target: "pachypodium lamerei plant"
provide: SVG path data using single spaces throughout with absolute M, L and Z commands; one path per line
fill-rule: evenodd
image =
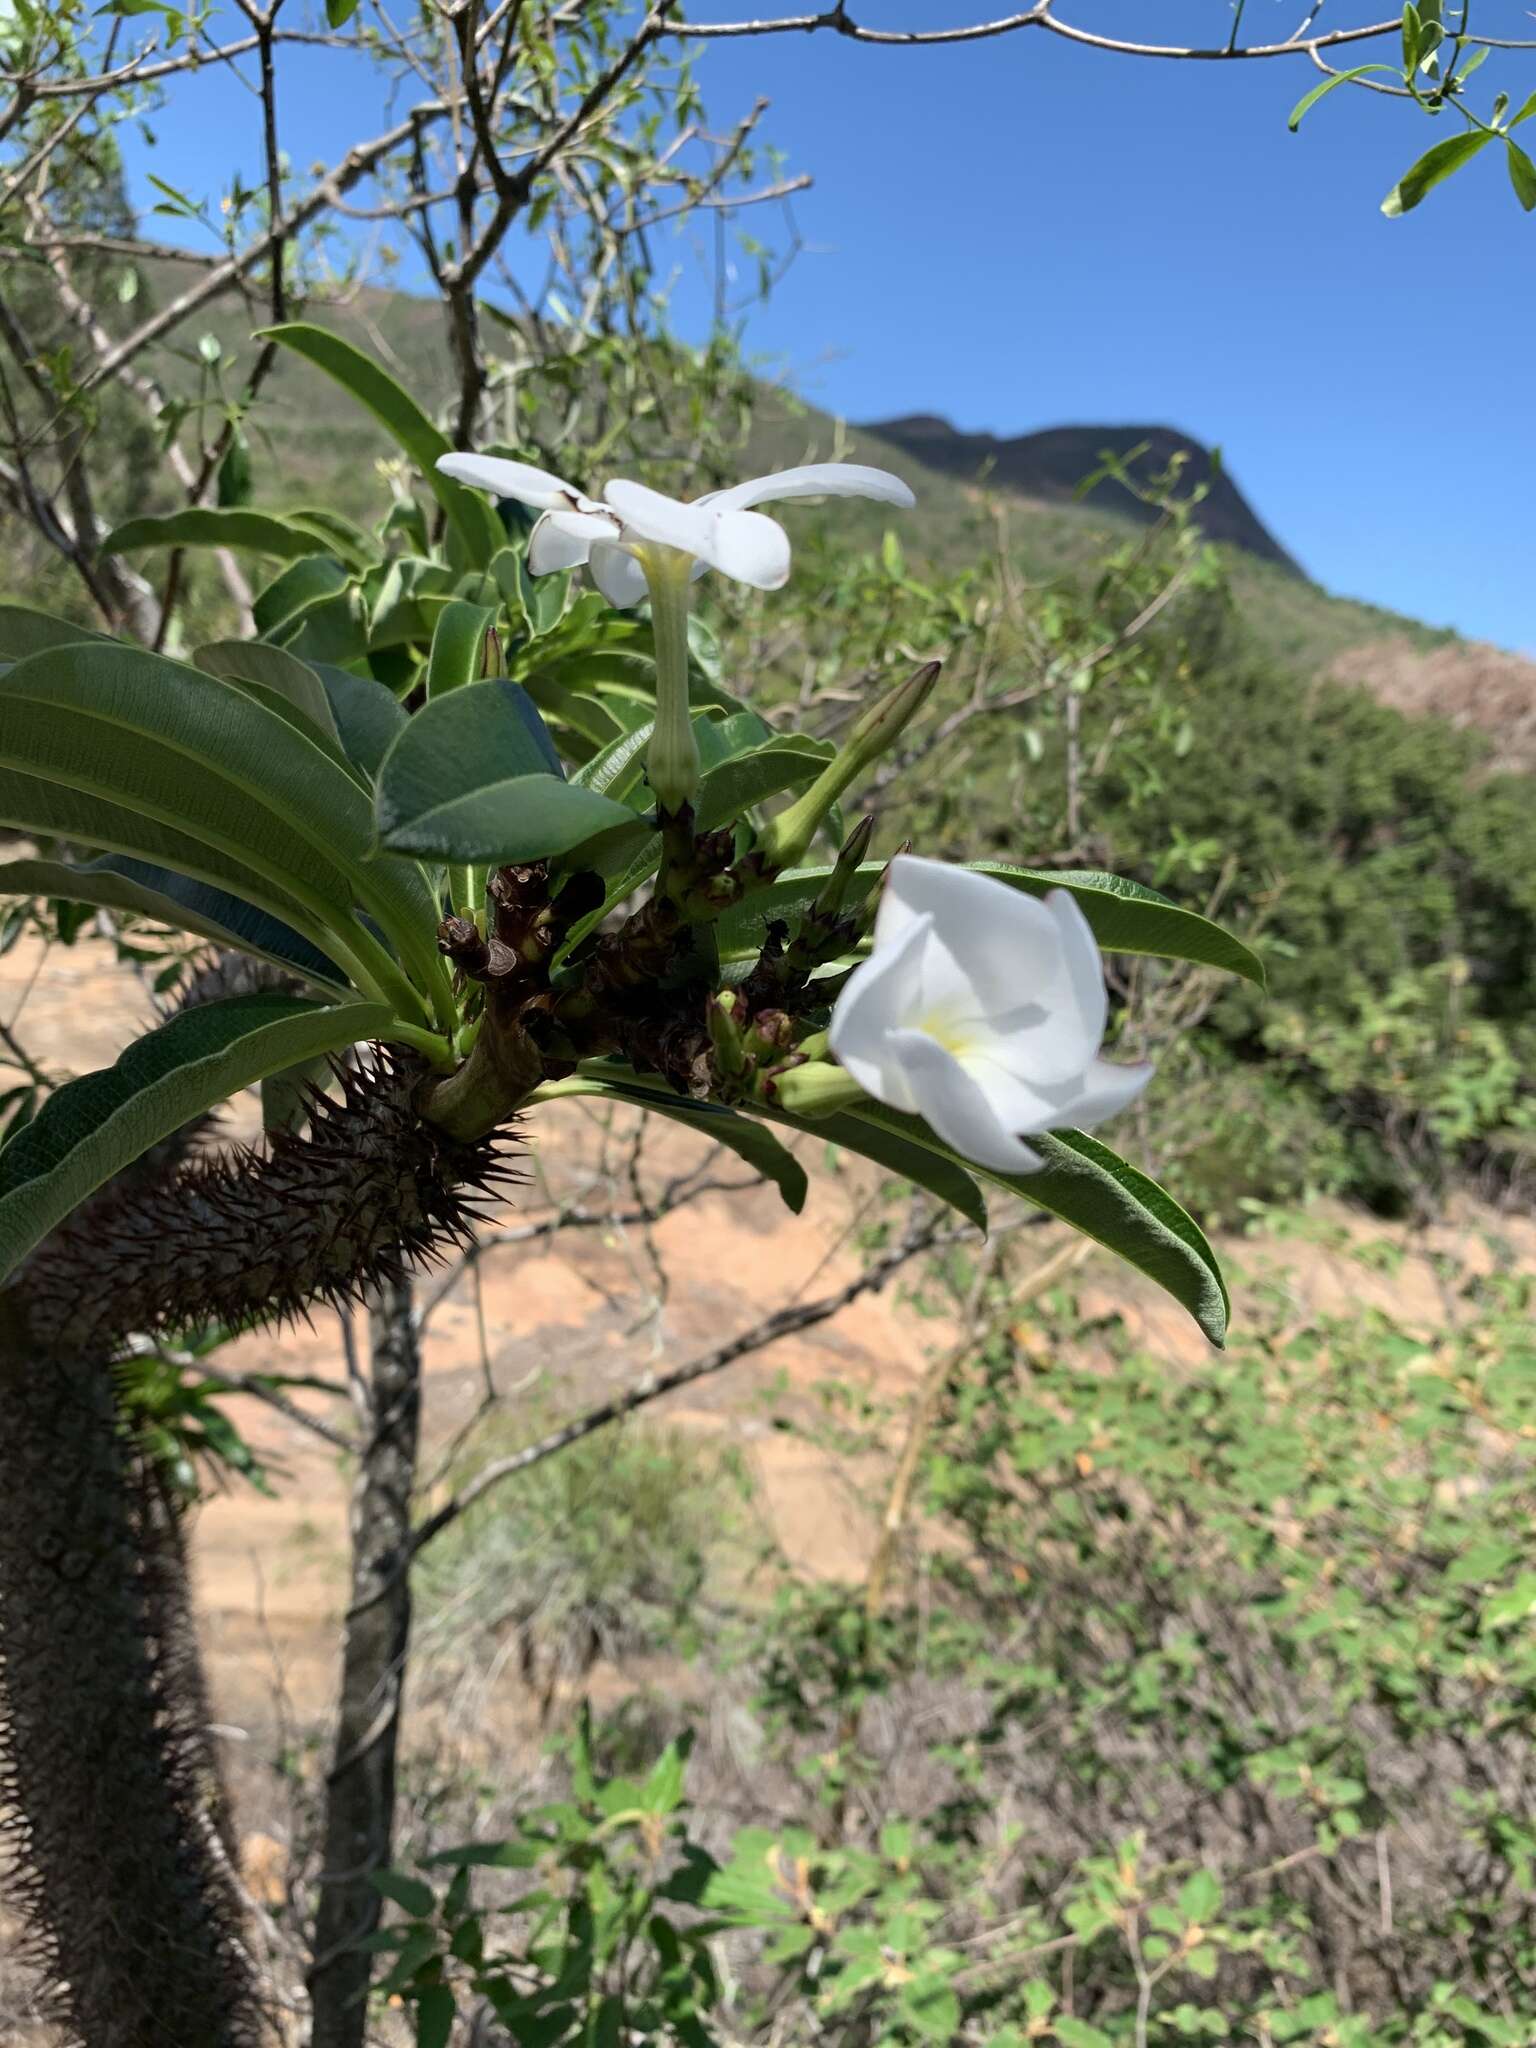
M 813 1129 L 984 1220 L 983 1184 L 1002 1185 L 1099 1239 L 1168 1287 L 1219 1342 L 1227 1308 L 1217 1264 L 1198 1228 L 1164 1191 L 1084 1131 L 1136 1097 L 1148 1072 L 1100 1058 L 1108 1009 L 1100 946 L 1260 973 L 1251 953 L 1206 919 L 1112 876 L 871 858 L 872 820 L 865 818 L 826 865 L 806 864 L 842 801 L 923 709 L 940 671 L 929 663 L 869 704 L 839 745 L 772 728 L 743 700 L 700 678 L 690 651 L 690 589 L 707 567 L 770 591 L 789 576 L 789 538 L 757 504 L 815 495 L 911 500 L 899 478 L 857 465 L 807 465 L 683 503 L 620 480 L 594 498 L 544 471 L 503 457 L 448 454 L 435 464 L 451 491 L 475 484 L 540 512 L 533 529 L 449 502 L 486 559 L 442 605 L 408 713 L 361 657 L 342 670 L 272 642 L 220 643 L 194 668 L 24 613 L 0 616 L 0 817 L 36 835 L 104 850 L 96 860 L 13 863 L 0 887 L 136 909 L 275 964 L 288 982 L 173 1018 L 105 1072 L 62 1088 L 0 1152 L 0 1267 L 37 1343 L 109 1348 L 133 1331 L 216 1321 L 232 1327 L 355 1291 L 467 1229 L 519 1115 L 568 1094 L 624 1100 L 704 1129 L 760 1166 L 798 1209 L 806 1176 L 780 1133 Z M 188 1164 L 98 1228 L 76 1207 L 141 1153 L 242 1085 L 332 1057 L 363 1040 L 383 1049 L 348 1073 L 341 1102 L 312 1094 L 308 1133 L 275 1130 L 260 1158 Z M 540 632 L 522 635 L 523 682 L 486 673 L 532 618 L 559 648 L 580 565 L 615 608 L 650 600 L 649 695 L 626 666 L 627 715 L 595 746 L 536 672 Z M 510 554 L 520 613 L 475 602 L 470 591 Z M 529 604 L 529 579 L 556 587 L 554 605 Z
M 866 705 L 840 743 L 775 727 L 722 682 L 689 606 L 701 564 L 771 590 L 789 573 L 788 539 L 756 502 L 850 491 L 902 503 L 898 480 L 849 465 L 792 470 L 686 506 L 622 482 L 595 498 L 502 458 L 452 457 L 433 426 L 358 355 L 305 328 L 283 337 L 397 423 L 445 517 L 441 548 L 413 505 L 372 538 L 311 511 L 239 528 L 288 563 L 255 600 L 261 638 L 212 643 L 181 662 L 19 607 L 0 607 L 0 820 L 39 848 L 0 867 L 0 895 L 91 906 L 176 929 L 256 964 L 239 991 L 183 1005 L 106 1069 L 60 1087 L 0 1142 L 0 1387 L 14 1463 L 46 1508 L 0 1524 L 0 1644 L 7 1703 L 0 1767 L 36 1886 L 34 1919 L 87 2038 L 108 2040 L 128 1984 L 154 1988 L 135 2041 L 169 2012 L 230 2015 L 217 2039 L 240 2043 L 249 1998 L 235 1912 L 200 1847 L 196 1741 L 114 1785 L 116 1837 L 157 1842 L 165 1874 L 130 1927 L 115 1901 L 144 1889 L 127 1869 L 102 1888 L 94 1751 L 60 1744 L 58 1701 L 80 1698 L 109 1743 L 96 1686 L 104 1615 L 149 1728 L 176 1633 L 149 1613 L 132 1486 L 104 1370 L 153 1332 L 240 1328 L 360 1294 L 473 1231 L 482 1194 L 516 1178 L 514 1154 L 530 1111 L 567 1096 L 596 1096 L 676 1119 L 736 1151 L 800 1208 L 807 1174 L 785 1138 L 809 1132 L 927 1190 L 984 1227 L 984 1184 L 1021 1196 L 1113 1249 L 1170 1291 L 1221 1342 L 1228 1302 L 1201 1230 L 1159 1186 L 1082 1129 L 1132 1099 L 1146 1072 L 1105 1062 L 1102 946 L 1263 976 L 1251 952 L 1207 919 L 1113 876 L 874 857 L 872 816 L 843 831 L 840 805 L 924 709 L 940 674 L 929 662 Z M 209 1110 L 258 1081 L 279 1110 L 260 1149 L 212 1155 L 194 1140 Z M 134 523 L 116 545 L 223 544 L 235 534 L 207 513 Z M 86 1542 L 90 1572 L 64 1611 L 53 1579 Z M 539 524 L 465 486 L 469 476 L 532 501 Z M 87 1495 L 46 1475 L 101 1473 Z M 600 589 L 577 595 L 571 571 L 585 564 Z M 179 1919 L 159 1898 L 180 1884 Z

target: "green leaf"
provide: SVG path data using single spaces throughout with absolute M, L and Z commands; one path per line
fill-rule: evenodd
M 1506 136 L 1510 180 L 1520 205 L 1527 213 L 1536 210 L 1536 164 L 1521 147 Z
M 424 1986 L 416 1995 L 416 2048 L 449 2048 L 456 2011 L 454 1994 L 446 1984 Z M 339 5 L 350 12 L 358 0 L 327 0 L 329 14 Z
M 981 861 L 967 865 L 1038 897 L 1057 887 L 1067 889 L 1083 911 L 1101 947 L 1107 951 L 1174 959 L 1217 968 L 1242 976 L 1263 989 L 1267 980 L 1263 963 L 1247 945 L 1203 914 L 1183 908 L 1157 891 L 1112 874 L 1086 870 L 1040 871 Z
M 1180 960 L 1223 969 L 1265 986 L 1265 967 L 1252 950 L 1214 921 L 1180 906 L 1154 890 L 1110 874 L 1083 870 L 1035 870 L 992 862 L 965 863 L 967 867 L 1039 897 L 1058 887 L 1068 890 L 1084 912 L 1100 946 L 1106 951 Z M 794 926 L 809 908 L 831 868 L 791 870 L 768 888 L 754 892 L 722 917 L 718 928 L 722 958 L 743 958 L 760 951 L 768 921 L 781 920 Z M 873 886 L 885 864 L 873 862 L 862 865 L 858 877 L 865 887 Z
M 113 1067 L 96 1071 L 55 1090 L 26 1129 L 0 1152 L 0 1280 L 93 1190 L 171 1133 L 269 1072 L 386 1032 L 392 1019 L 387 1006 L 359 1003 L 325 1007 L 268 991 L 191 1008 L 129 1046 Z
M 457 599 L 450 601 L 439 614 L 433 636 L 427 671 L 426 685 L 429 701 L 480 678 L 482 651 L 488 630 L 496 616 L 496 608 Z
M 1422 31 L 1422 19 L 1414 0 L 1403 0 L 1401 31 L 1404 67 L 1410 74 L 1416 67 L 1418 60 L 1418 49 Z
M 80 846 L 99 848 L 215 886 L 271 913 L 276 921 L 306 934 L 312 941 L 323 937 L 325 925 L 260 874 L 186 834 L 91 795 L 45 778 L 18 774 L 0 767 L 0 822 L 42 838 L 58 838 Z
M 598 1096 L 629 1103 L 681 1123 L 729 1149 L 776 1185 L 786 1205 L 795 1215 L 802 1211 L 809 1187 L 804 1169 L 764 1124 L 721 1104 L 697 1101 L 649 1084 L 626 1068 L 616 1065 L 612 1074 L 589 1072 L 544 1086 L 537 1099 L 545 1101 L 575 1096 Z
M 1109 2036 L 1093 2025 L 1072 2017 L 1060 2016 L 1052 2021 L 1052 2031 L 1062 2048 L 1115 2048 Z
M 1366 64 L 1331 76 L 1305 94 L 1292 110 L 1288 118 L 1288 126 L 1291 132 L 1296 132 L 1302 119 L 1322 99 L 1336 88 L 1373 73 L 1391 73 L 1392 67 L 1382 64 Z
M 421 472 L 447 515 L 471 566 L 486 567 L 506 538 L 496 515 L 483 496 L 451 480 L 436 469 L 437 458 L 452 451 L 448 439 L 397 382 L 362 350 L 309 323 L 291 323 L 260 330 L 257 338 L 272 340 L 300 355 L 337 382 L 378 419 Z
M 1506 122 L 1506 131 L 1510 130 L 1536 115 L 1536 92 L 1532 92 L 1520 109 Z M 0 641 L 1 648 L 4 641 Z
M 376 539 L 350 518 L 328 506 L 302 504 L 285 509 L 285 516 L 298 521 L 331 543 L 331 551 L 343 560 L 351 562 L 363 572 L 383 566 Z
M 562 781 L 558 759 L 534 704 L 518 685 L 500 679 L 464 687 L 428 703 L 397 738 L 380 771 L 377 803 L 378 835 L 385 848 L 465 863 L 531 860 L 561 853 L 615 824 L 633 825 L 633 813 L 605 797 Z
M 359 587 L 350 582 L 335 594 L 304 605 L 269 636 L 310 665 L 325 663 L 341 666 L 356 666 L 366 659 L 368 652 L 367 616 Z
M 349 671 L 321 664 L 316 669 L 326 693 L 344 751 L 371 782 L 376 780 L 385 755 L 407 722 L 407 714 L 390 691 L 372 678 L 352 675 Z
M 848 1113 L 852 1119 L 901 1134 L 966 1168 L 968 1172 L 1052 1213 L 1144 1273 L 1184 1306 L 1214 1346 L 1223 1346 L 1231 1307 L 1216 1258 L 1199 1226 L 1163 1188 L 1090 1135 L 1068 1129 L 1029 1138 L 1029 1144 L 1045 1158 L 1045 1167 L 1036 1173 L 1006 1176 L 964 1159 L 942 1142 L 922 1120 L 871 1102 Z
M 288 721 L 238 689 L 214 682 L 196 670 L 140 650 L 103 642 L 34 654 L 0 677 L 0 766 L 59 781 L 203 842 L 265 878 L 348 944 L 380 954 L 354 919 L 353 904 L 361 900 L 417 968 L 423 988 L 435 986 L 443 972 L 434 937 L 439 910 L 424 879 L 412 865 L 371 862 L 373 835 L 369 801 L 356 779 Z M 152 858 L 139 843 L 110 848 Z
M 339 734 L 327 693 L 316 671 L 283 648 L 261 641 L 224 640 L 204 644 L 194 652 L 195 665 L 209 675 L 237 685 L 256 685 L 259 701 L 279 700 L 274 707 L 290 706 L 309 726 L 341 748 Z
M 791 734 L 777 737 L 731 754 L 703 773 L 695 803 L 699 831 L 708 831 L 736 821 L 747 811 L 768 797 L 812 782 L 836 752 L 831 743 Z
M 1220 1883 L 1210 1869 L 1199 1869 L 1183 1884 L 1178 1895 L 1179 1911 L 1187 1921 L 1199 1924 L 1209 1924 L 1220 1910 L 1223 1895 Z
M 1418 205 L 1432 189 L 1460 169 L 1495 138 L 1490 130 L 1469 130 L 1436 143 L 1413 164 L 1382 202 L 1381 211 L 1390 218 L 1399 217 Z
M 399 1906 L 414 1919 L 424 1919 L 431 1915 L 435 1906 L 435 1892 L 423 1881 L 392 1869 L 369 1872 L 369 1883 L 387 1899 Z
M 349 991 L 345 975 L 296 930 L 246 900 L 168 869 L 117 854 L 79 865 L 59 860 L 26 859 L 0 864 L 0 896 L 44 896 L 131 912 L 267 960 L 337 993 Z
M 312 555 L 290 565 L 257 595 L 253 604 L 253 617 L 259 633 L 269 638 L 287 625 L 311 605 L 338 594 L 346 588 L 350 580 L 349 573 L 340 563 L 325 556 Z
M 249 443 L 237 428 L 232 434 L 224 456 L 219 465 L 216 482 L 216 501 L 219 508 L 232 509 L 249 505 L 253 495 Z
M 102 552 L 117 553 L 161 547 L 223 547 L 257 553 L 288 561 L 315 555 L 341 555 L 333 536 L 309 525 L 298 513 L 279 514 L 242 507 L 193 507 L 162 515 L 145 515 L 129 520 L 113 530 L 102 542 Z M 356 569 L 367 567 L 366 559 L 355 559 L 348 565 Z
M 0 660 L 19 661 L 34 653 L 55 647 L 91 641 L 105 641 L 108 636 L 31 608 L 10 604 L 0 604 Z
M 986 1199 L 971 1172 L 956 1159 L 942 1155 L 896 1130 L 845 1112 L 814 1119 L 802 1119 L 778 1109 L 763 1111 L 773 1120 L 868 1158 L 893 1174 L 927 1190 L 966 1217 L 983 1233 L 988 1225 Z
M 341 28 L 350 20 L 357 10 L 360 0 L 325 0 L 325 8 L 328 25 L 333 29 Z
M 573 774 L 572 781 L 578 785 L 621 800 L 643 772 L 644 756 L 654 729 L 654 720 L 648 720 L 633 730 L 621 734 Z

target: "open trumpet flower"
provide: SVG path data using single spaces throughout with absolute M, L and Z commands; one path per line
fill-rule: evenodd
M 1131 1104 L 1151 1077 L 1151 1065 L 1119 1065 L 1099 1057 L 1108 1011 L 1099 947 L 1082 912 L 1065 889 L 1037 899 L 983 874 L 921 858 L 900 855 L 892 862 L 876 920 L 874 952 L 853 973 L 835 1005 L 829 1036 L 833 1056 L 867 1095 L 902 1112 L 919 1114 L 954 1151 L 984 1168 L 1015 1174 L 1037 1170 L 1044 1161 L 1025 1139 L 1057 1127 L 1095 1125 Z

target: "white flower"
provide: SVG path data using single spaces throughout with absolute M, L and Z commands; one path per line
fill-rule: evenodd
M 790 540 L 775 520 L 748 508 L 763 502 L 809 496 L 859 496 L 908 507 L 915 502 L 909 487 L 891 473 L 863 465 L 815 464 L 793 468 L 684 502 L 623 479 L 606 484 L 602 501 L 593 500 L 548 472 L 504 458 L 452 453 L 440 458 L 437 467 L 455 480 L 518 500 L 542 512 L 529 541 L 528 568 L 535 575 L 586 564 L 609 604 L 632 607 L 647 595 L 647 568 L 659 550 L 686 557 L 693 577 L 711 567 L 754 588 L 775 589 L 786 583 L 790 564 Z
M 1058 1127 L 1094 1125 L 1130 1104 L 1150 1079 L 1151 1065 L 1122 1066 L 1098 1057 L 1108 1013 L 1099 947 L 1077 903 L 1064 889 L 1039 900 L 992 877 L 905 854 L 892 860 L 876 921 L 874 952 L 851 975 L 835 1005 L 830 1031 L 831 1052 L 866 1094 L 897 1110 L 920 1115 L 955 1152 L 985 1168 L 1018 1174 L 1044 1163 L 1023 1137 Z

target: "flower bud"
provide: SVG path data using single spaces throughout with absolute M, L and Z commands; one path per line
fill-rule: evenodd
M 707 1013 L 707 1026 L 717 1065 L 722 1078 L 736 1078 L 746 1069 L 746 1059 L 744 1038 L 738 1013 L 741 1007 L 740 997 L 731 991 L 724 991 L 710 998 Z
M 941 671 L 940 662 L 926 663 L 866 713 L 855 724 L 841 748 L 806 792 L 767 826 L 759 845 L 765 860 L 779 870 L 793 865 L 804 858 L 823 820 L 850 785 L 892 747 L 929 698 Z
M 830 924 L 837 919 L 849 892 L 856 884 L 859 870 L 867 856 L 876 821 L 872 814 L 861 819 L 840 850 L 833 869 L 811 909 L 810 917 L 819 923 Z
M 832 1114 L 865 1099 L 864 1089 L 843 1068 L 826 1061 L 808 1061 L 771 1078 L 767 1086 L 771 1099 L 789 1114 L 812 1118 Z

